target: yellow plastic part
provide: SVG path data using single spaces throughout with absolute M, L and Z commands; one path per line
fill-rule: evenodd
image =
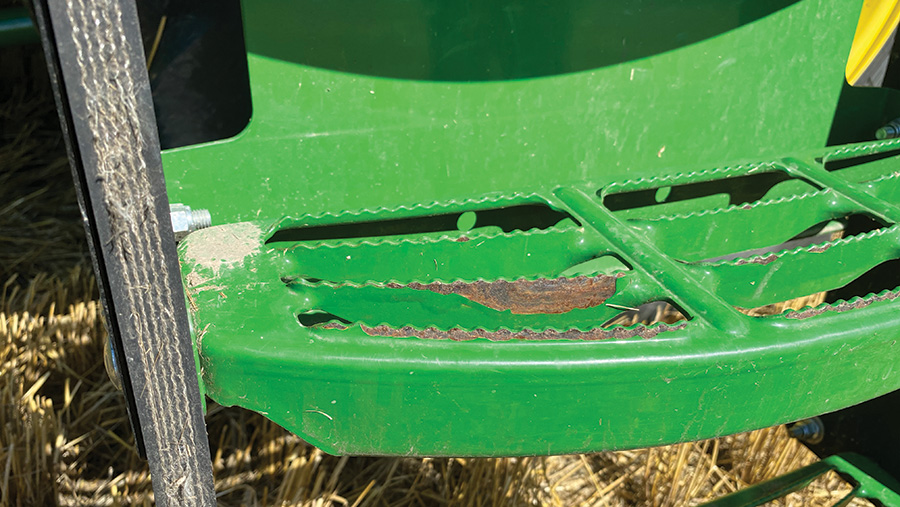
M 846 79 L 852 85 L 857 82 L 889 39 L 900 18 L 900 0 L 865 0 L 852 45 L 846 69 Z

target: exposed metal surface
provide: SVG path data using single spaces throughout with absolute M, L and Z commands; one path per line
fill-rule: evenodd
M 405 287 L 417 290 L 426 290 L 441 294 L 456 294 L 496 310 L 509 310 L 515 314 L 553 314 L 564 313 L 576 308 L 589 308 L 601 304 L 615 293 L 616 281 L 617 276 L 602 275 L 593 277 L 581 276 L 570 278 L 527 280 L 522 279 L 510 282 L 503 280 L 493 281 L 459 282 L 445 283 L 441 282 L 423 283 L 413 282 L 405 285 L 389 284 L 393 288 Z
M 590 341 L 614 339 L 622 339 L 638 337 L 648 339 L 666 331 L 683 329 L 688 323 L 684 322 L 674 326 L 662 324 L 651 327 L 641 325 L 633 328 L 618 327 L 610 329 L 604 328 L 596 328 L 588 331 L 572 330 L 565 331 L 549 330 L 538 332 L 526 329 L 514 331 L 508 330 L 491 331 L 477 330 L 467 330 L 456 328 L 444 331 L 433 328 L 418 329 L 408 326 L 400 328 L 392 328 L 388 326 L 361 326 L 364 332 L 372 336 L 399 337 L 413 337 L 431 340 L 444 340 L 463 341 L 481 339 L 496 341 L 523 340 L 527 341 L 558 340 Z
M 770 254 L 765 256 L 757 256 L 749 258 L 743 259 L 739 259 L 735 260 L 734 264 L 739 266 L 742 265 L 753 264 L 766 265 L 771 263 L 778 259 L 778 255 L 774 254 Z

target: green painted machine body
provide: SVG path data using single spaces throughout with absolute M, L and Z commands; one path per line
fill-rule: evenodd
M 803 0 L 744 25 L 734 13 L 731 29 L 679 48 L 603 67 L 557 75 L 496 81 L 465 82 L 404 79 L 355 74 L 295 63 L 271 48 L 271 39 L 283 33 L 304 33 L 304 6 L 319 2 L 251 0 L 243 4 L 253 111 L 248 127 L 233 139 L 171 151 L 165 157 L 170 196 L 210 210 L 218 224 L 260 218 L 381 209 L 527 194 L 561 185 L 601 188 L 609 183 L 756 161 L 822 147 L 827 140 L 861 3 Z M 684 31 L 703 30 L 729 6 L 736 11 L 744 4 L 785 4 L 780 2 L 702 0 L 619 2 L 591 2 L 612 11 L 605 26 L 625 17 L 621 4 L 634 4 L 633 18 L 656 9 L 709 15 L 682 26 Z M 627 32 L 612 47 L 584 48 L 613 53 L 630 44 Z M 634 22 L 634 37 L 652 38 L 655 28 Z M 381 28 L 371 20 L 371 28 L 404 39 L 406 30 L 396 27 Z M 400 65 L 410 58 L 389 52 L 380 59 Z M 336 46 L 363 29 L 353 24 L 347 36 L 326 42 Z M 346 13 L 367 2 L 338 2 Z M 406 2 L 396 1 L 396 10 L 410 9 Z M 291 41 L 276 38 L 275 42 L 287 47 Z M 499 10 L 505 2 L 486 2 Z M 552 8 L 565 12 L 567 2 Z
M 783 497 L 792 492 L 796 492 L 808 486 L 812 481 L 830 471 L 835 471 L 852 484 L 852 489 L 834 505 L 839 506 L 849 505 L 854 498 L 864 498 L 879 501 L 878 505 L 892 506 L 900 505 L 900 483 L 873 462 L 860 455 L 849 453 L 830 456 L 822 460 L 784 475 L 752 486 L 707 503 L 703 507 L 755 507 Z
M 896 286 L 765 317 L 739 312 L 844 287 L 900 257 L 898 140 L 827 146 L 844 86 L 844 69 L 862 1 L 569 1 L 542 7 L 514 1 L 453 4 L 435 1 L 368 3 L 249 0 L 243 5 L 253 110 L 250 124 L 236 137 L 163 153 L 170 200 L 210 209 L 215 226 L 189 235 L 179 247 L 203 386 L 214 401 L 256 410 L 330 453 L 448 456 L 553 454 L 646 446 L 711 437 L 795 420 L 850 405 L 900 388 Z M 670 303 L 685 319 L 653 324 L 611 325 L 622 311 L 657 301 Z M 822 237 L 828 223 L 870 223 L 853 235 Z M 894 104 L 893 91 L 870 90 L 884 104 Z

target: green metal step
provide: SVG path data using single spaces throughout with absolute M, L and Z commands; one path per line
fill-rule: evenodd
M 895 177 L 871 180 L 871 197 L 858 198 L 853 183 L 717 209 L 697 209 L 675 216 L 623 219 L 605 207 L 600 193 L 561 187 L 548 195 L 531 195 L 283 219 L 216 226 L 190 235 L 180 249 L 205 384 L 213 399 L 258 410 L 330 452 L 438 455 L 485 454 L 484 435 L 494 435 L 489 454 L 559 453 L 649 445 L 707 437 L 794 420 L 898 388 L 892 352 L 896 342 L 894 289 L 763 317 L 751 317 L 738 311 L 843 287 L 882 262 L 900 258 L 900 239 L 892 208 L 884 208 L 876 196 L 892 191 Z M 873 217 L 868 232 L 784 250 L 778 244 L 819 223 L 856 215 Z M 625 326 L 606 324 L 626 309 L 664 300 L 682 312 L 685 320 Z M 771 252 L 731 259 L 684 262 L 679 230 L 689 237 L 710 237 L 709 247 L 693 250 L 693 258 L 776 245 Z M 756 164 L 741 168 L 611 186 L 616 189 L 656 188 L 661 181 L 695 182 L 755 173 Z M 545 218 L 511 224 L 496 220 L 499 210 L 526 207 Z M 828 176 L 824 167 L 808 166 L 809 174 Z M 733 232 L 713 244 L 719 226 Z M 658 234 L 644 234 L 648 224 L 661 224 Z M 845 376 L 869 380 L 847 385 Z
M 374 12 L 345 4 L 248 0 L 242 5 L 254 117 L 237 137 L 164 152 L 168 194 L 175 201 L 210 210 L 215 226 L 189 235 L 179 248 L 203 387 L 214 401 L 256 410 L 330 453 L 465 456 L 553 454 L 648 446 L 717 436 L 777 424 L 848 406 L 899 388 L 895 262 L 900 256 L 897 140 L 826 146 L 833 132 L 865 129 L 880 118 L 862 112 L 847 123 L 844 68 L 862 2 L 830 0 L 723 0 L 563 2 L 550 11 L 514 0 L 461 7 L 434 0 L 384 2 Z M 884 115 L 900 116 L 898 91 L 876 90 Z

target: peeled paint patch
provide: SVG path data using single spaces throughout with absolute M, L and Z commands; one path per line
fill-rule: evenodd
M 778 256 L 775 254 L 770 254 L 766 256 L 755 256 L 750 258 L 744 259 L 739 259 L 734 262 L 735 265 L 739 265 L 755 264 L 766 265 L 771 263 L 778 259 Z
M 202 273 L 211 272 L 213 276 L 218 276 L 221 268 L 233 265 L 258 252 L 261 248 L 261 230 L 257 225 L 247 222 L 216 226 L 194 232 L 187 238 L 184 258 L 186 262 L 193 265 L 194 273 L 200 271 L 199 277 L 203 277 Z M 197 278 L 196 285 L 205 281 Z
M 615 293 L 617 276 L 600 275 L 591 277 L 581 276 L 570 278 L 561 277 L 556 279 L 520 280 L 510 282 L 502 280 L 490 282 L 483 281 L 442 283 L 436 282 L 425 284 L 415 282 L 406 285 L 388 284 L 391 288 L 406 288 L 431 291 L 440 294 L 456 294 L 495 310 L 509 310 L 514 314 L 556 314 L 563 313 L 576 309 L 583 309 L 598 306 Z
M 683 321 L 676 325 L 659 324 L 651 327 L 643 326 L 638 326 L 632 329 L 619 327 L 609 329 L 603 328 L 596 328 L 585 331 L 574 329 L 565 331 L 547 330 L 538 332 L 526 329 L 517 331 L 504 330 L 494 331 L 487 331 L 482 329 L 470 330 L 456 328 L 445 331 L 434 328 L 418 329 L 408 326 L 398 328 L 382 325 L 372 327 L 361 325 L 362 331 L 371 336 L 402 337 L 413 337 L 424 339 L 463 341 L 478 339 L 487 339 L 493 341 L 526 340 L 528 341 L 557 340 L 594 341 L 613 339 L 623 339 L 637 337 L 648 339 L 666 331 L 682 329 L 687 326 L 687 322 Z

